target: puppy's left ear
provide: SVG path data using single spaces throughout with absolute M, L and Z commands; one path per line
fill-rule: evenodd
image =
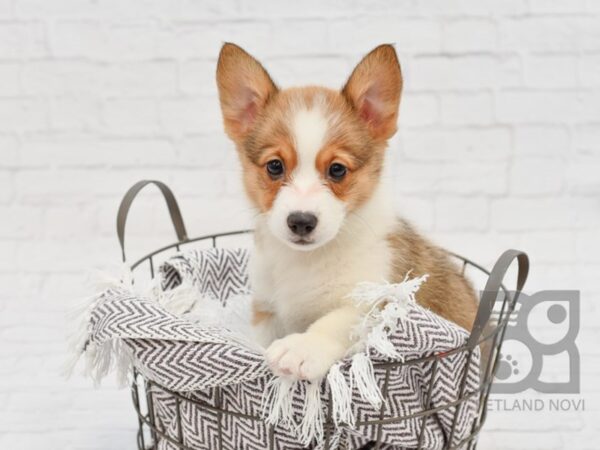
M 377 140 L 386 140 L 393 136 L 397 129 L 398 111 L 403 82 L 399 62 L 394 47 L 388 43 L 377 47 L 364 57 L 353 71 L 342 92 L 358 115 L 366 124 L 373 138 Z

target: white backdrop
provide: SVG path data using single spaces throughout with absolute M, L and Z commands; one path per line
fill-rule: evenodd
M 488 265 L 506 247 L 521 247 L 532 256 L 532 272 L 527 291 L 566 288 L 582 290 L 582 325 L 578 340 L 582 365 L 582 396 L 586 411 L 491 412 L 481 443 L 482 449 L 597 449 L 600 436 L 600 349 L 599 302 L 600 282 L 600 2 L 592 0 L 482 0 L 268 1 L 224 0 L 219 2 L 138 0 L 0 0 L 0 449 L 133 449 L 135 424 L 128 390 L 118 391 L 110 380 L 95 391 L 88 380 L 79 378 L 66 382 L 57 374 L 65 355 L 65 309 L 71 300 L 86 293 L 83 282 L 88 268 L 104 266 L 119 259 L 115 228 L 116 207 L 124 191 L 139 178 L 156 178 L 169 183 L 178 196 L 191 234 L 247 227 L 250 214 L 242 194 L 234 149 L 222 134 L 214 78 L 215 63 L 221 43 L 226 40 L 239 43 L 263 61 L 277 82 L 284 86 L 308 82 L 340 86 L 362 54 L 381 42 L 395 42 L 406 78 L 399 133 L 390 146 L 388 176 L 396 192 L 396 209 L 441 243 Z M 173 239 L 162 201 L 153 193 L 143 195 L 129 222 L 130 254 L 138 255 Z M 558 363 L 550 376 L 560 379 L 568 369 Z M 554 333 L 543 324 L 536 324 L 543 332 Z

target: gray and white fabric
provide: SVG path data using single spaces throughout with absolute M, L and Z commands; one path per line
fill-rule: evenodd
M 157 384 L 207 406 L 203 407 L 187 402 L 181 402 L 182 438 L 187 447 L 197 449 L 216 449 L 220 438 L 224 449 L 268 449 L 270 432 L 274 433 L 275 449 L 302 449 L 293 424 L 276 424 L 273 429 L 261 419 L 263 396 L 273 378 L 261 352 L 231 338 L 231 331 L 213 327 L 200 327 L 185 318 L 168 312 L 157 301 L 134 294 L 127 285 L 106 289 L 95 301 L 89 316 L 86 351 L 101 348 L 122 349 L 140 373 Z M 390 339 L 407 364 L 391 371 L 386 385 L 384 412 L 386 418 L 407 418 L 384 424 L 381 431 L 384 448 L 397 450 L 417 447 L 423 422 L 419 412 L 455 401 L 459 396 L 462 374 L 468 370 L 464 393 L 475 393 L 479 388 L 479 353 L 476 348 L 468 361 L 468 352 L 457 352 L 439 360 L 435 369 L 433 360 L 417 364 L 408 364 L 411 360 L 450 351 L 465 344 L 469 335 L 466 331 L 414 303 Z M 207 249 L 178 253 L 159 268 L 161 289 L 169 291 L 184 283 L 192 285 L 200 296 L 208 296 L 224 304 L 250 289 L 247 271 L 249 255 L 245 249 Z M 442 449 L 448 441 L 454 421 L 453 446 L 470 433 L 477 414 L 479 395 L 475 395 L 461 405 L 455 418 L 455 407 L 444 408 L 425 419 L 422 443 L 424 449 Z M 357 389 L 352 387 L 352 410 L 357 424 L 354 429 L 341 426 L 334 435 L 340 449 L 353 449 L 377 438 L 378 426 L 361 424 L 380 418 L 380 411 L 363 399 Z M 153 390 L 154 411 L 158 427 L 174 439 L 178 436 L 175 398 L 156 386 Z M 295 424 L 301 424 L 308 382 L 297 382 L 293 388 L 292 407 Z M 329 388 L 325 380 L 320 389 L 325 418 L 328 405 Z M 375 377 L 381 387 L 385 382 L 385 369 L 375 366 Z M 167 439 L 159 439 L 158 448 L 164 450 L 176 449 Z M 341 373 L 350 384 L 349 361 L 341 364 Z M 387 361 L 372 351 L 370 357 L 374 364 Z M 215 407 L 242 415 L 219 414 Z

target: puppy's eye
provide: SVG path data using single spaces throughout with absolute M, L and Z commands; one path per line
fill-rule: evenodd
M 267 162 L 266 168 L 269 175 L 274 179 L 278 178 L 282 176 L 284 172 L 284 166 L 282 161 L 278 159 L 274 159 Z
M 336 181 L 340 181 L 347 173 L 347 168 L 343 165 L 339 163 L 333 163 L 329 168 L 328 173 L 329 177 L 333 180 Z

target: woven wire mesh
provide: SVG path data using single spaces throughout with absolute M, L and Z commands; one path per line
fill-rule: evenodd
M 471 450 L 476 448 L 478 436 L 486 420 L 487 402 L 498 363 L 502 344 L 509 317 L 515 306 L 517 294 L 511 294 L 502 283 L 497 293 L 495 321 L 487 326 L 479 341 L 482 364 L 480 368 L 481 380 L 479 389 L 465 393 L 468 369 L 475 350 L 466 345 L 444 353 L 400 362 L 374 363 L 375 369 L 383 370 L 385 374 L 380 389 L 385 400 L 387 396 L 390 373 L 402 366 L 431 364 L 431 374 L 424 408 L 412 414 L 399 417 L 390 415 L 386 410 L 386 401 L 382 402 L 377 419 L 356 422 L 356 426 L 375 426 L 376 439 L 366 445 L 363 449 L 379 449 L 383 447 L 383 427 L 408 420 L 420 420 L 417 449 L 423 449 L 425 425 L 428 417 L 436 415 L 442 410 L 454 408 L 453 422 L 444 450 L 464 449 Z M 219 387 L 213 390 L 213 402 L 207 402 L 182 393 L 174 392 L 144 377 L 139 371 L 134 371 L 132 386 L 132 397 L 138 420 L 137 446 L 139 450 L 157 449 L 157 445 L 162 439 L 168 442 L 170 448 L 185 450 L 197 450 L 184 440 L 182 425 L 182 404 L 188 403 L 213 414 L 217 424 L 216 449 L 221 450 L 226 448 L 223 441 L 223 424 L 228 414 L 255 422 L 257 427 L 264 427 L 269 443 L 269 450 L 276 450 L 275 428 L 267 424 L 258 416 L 241 414 L 221 407 Z M 158 249 L 140 259 L 131 266 L 136 280 L 141 276 L 153 278 L 158 264 L 174 252 L 190 246 L 217 247 L 224 241 L 247 236 L 250 231 L 238 231 L 204 236 L 175 243 Z M 453 401 L 432 408 L 431 401 L 435 372 L 440 361 L 459 352 L 465 352 L 466 357 L 460 380 L 458 397 Z M 475 396 L 479 397 L 479 408 L 469 434 L 457 443 L 454 438 L 460 406 Z M 157 395 L 169 397 L 174 405 L 176 427 L 168 432 L 157 418 L 154 399 Z M 458 255 L 450 254 L 460 265 L 464 275 L 478 275 L 479 280 L 486 279 L 491 273 L 478 264 Z M 327 450 L 331 448 L 333 425 L 329 400 L 324 426 L 325 438 L 323 449 Z

